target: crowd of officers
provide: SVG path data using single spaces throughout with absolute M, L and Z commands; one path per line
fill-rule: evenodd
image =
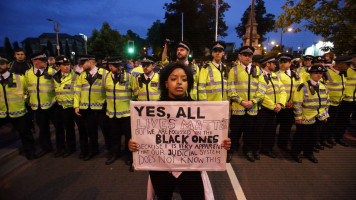
M 242 138 L 242 150 L 247 160 L 253 162 L 260 159 L 260 154 L 264 154 L 272 158 L 277 158 L 273 150 L 275 142 L 280 149 L 290 152 L 294 160 L 300 163 L 304 157 L 315 163 L 319 162 L 313 153 L 338 144 L 348 146 L 342 139 L 351 115 L 355 119 L 356 55 L 339 56 L 335 59 L 331 56 L 304 56 L 300 66 L 291 69 L 293 55 L 283 53 L 275 57 L 263 57 L 253 61 L 254 48 L 250 46 L 240 47 L 238 61 L 229 70 L 222 61 L 226 46 L 222 41 L 215 42 L 211 48 L 213 60 L 201 67 L 187 60 L 192 48 L 187 41 L 180 41 L 177 46 L 176 62 L 183 63 L 191 67 L 194 73 L 194 86 L 189 95 L 192 99 L 200 101 L 230 101 L 230 127 L 229 136 L 232 142 L 231 150 L 228 151 L 227 162 L 231 161 L 234 151 L 238 151 Z M 109 165 L 122 155 L 121 149 L 121 136 L 125 135 L 124 153 L 128 155 L 127 165 L 132 163 L 132 157 L 126 147 L 131 136 L 130 119 L 130 101 L 159 101 L 159 72 L 154 71 L 156 66 L 154 58 L 147 56 L 139 60 L 139 66 L 134 68 L 130 73 L 125 69 L 125 62 L 118 57 L 107 58 L 99 68 L 94 56 L 79 56 L 78 65 L 73 67 L 70 60 L 64 56 L 59 56 L 50 63 L 45 53 L 32 54 L 30 65 L 25 62 L 25 54 L 21 48 L 15 51 L 16 61 L 9 63 L 7 59 L 0 57 L 0 126 L 9 122 L 13 123 L 20 135 L 23 147 L 23 153 L 29 161 L 53 151 L 50 130 L 50 120 L 55 128 L 56 147 L 54 157 L 67 157 L 76 151 L 75 123 L 78 127 L 80 150 L 79 158 L 86 161 L 92 158 L 99 153 L 98 128 L 102 131 L 108 155 L 105 163 Z M 33 120 L 38 124 L 40 151 L 36 152 L 33 134 Z M 166 43 L 161 62 L 162 68 L 168 64 Z M 296 132 L 291 138 L 291 127 L 296 123 Z M 276 138 L 277 124 L 279 124 L 278 136 Z

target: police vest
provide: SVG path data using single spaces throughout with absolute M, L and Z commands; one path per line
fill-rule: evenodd
M 25 105 L 25 99 L 26 83 L 25 79 L 23 76 L 12 74 L 11 73 L 8 79 L 7 78 L 7 83 L 1 84 L 0 85 L 0 118 L 4 118 L 8 116 L 12 118 L 20 117 L 26 114 L 27 112 Z
M 211 61 L 210 63 L 206 65 L 200 70 L 199 77 L 199 83 L 198 90 L 199 100 L 202 101 L 226 101 L 227 99 L 227 72 L 225 71 L 226 67 L 224 64 L 222 73 Z
M 330 105 L 334 106 L 338 106 L 342 99 L 343 99 L 345 87 L 345 82 L 346 80 L 343 74 L 340 74 L 333 70 L 335 69 L 331 68 L 328 68 L 326 74 L 327 79 L 325 82 L 327 87 L 329 91 L 329 97 Z
M 34 73 L 34 68 L 32 68 L 27 71 L 26 72 L 25 76 L 27 81 L 28 90 L 30 98 L 29 104 L 30 104 L 32 110 L 36 110 L 40 107 L 42 109 L 48 109 L 56 103 L 55 97 L 54 82 L 53 77 L 56 72 L 52 67 L 47 67 L 44 71 L 41 76 L 37 77 Z
M 329 92 L 327 88 L 324 84 L 320 82 L 318 89 L 311 85 L 310 81 L 301 84 L 295 92 L 293 98 L 293 104 L 294 108 L 295 120 L 302 120 L 302 124 L 314 124 L 317 117 L 321 122 L 330 116 L 327 111 L 328 105 L 328 94 Z
M 144 73 L 143 68 L 141 67 L 136 67 L 131 71 L 131 75 L 134 77 L 138 77 L 139 75 Z
M 347 75 L 346 80 L 344 97 L 343 99 L 344 101 L 353 102 L 351 101 L 355 102 L 356 100 L 356 69 L 349 68 L 347 71 Z
M 142 74 L 134 79 L 132 87 L 134 96 L 135 96 L 138 101 L 158 101 L 160 98 L 159 81 L 159 77 L 158 73 L 155 73 L 153 77 L 149 82 L 145 79 L 144 74 Z
M 106 91 L 106 103 L 107 101 L 106 115 L 110 118 L 117 117 L 115 118 L 129 117 L 130 115 L 130 101 L 132 98 L 132 79 L 129 73 L 127 72 L 122 73 L 118 78 L 118 80 L 114 80 L 112 77 L 112 73 L 110 72 L 106 79 L 106 83 L 105 87 Z
M 246 71 L 241 65 L 235 65 L 229 72 L 227 84 L 228 94 L 229 97 L 232 101 L 232 115 L 244 115 L 247 111 L 247 114 L 252 115 L 257 115 L 258 111 L 258 102 L 264 98 L 266 87 L 266 85 L 263 80 L 263 76 L 261 70 L 257 67 L 253 65 L 251 68 L 249 75 Z M 249 109 L 245 109 L 241 104 L 242 101 L 250 101 L 254 102 L 254 106 Z
M 291 72 L 291 76 L 290 76 L 284 71 L 281 70 L 276 73 L 281 82 L 282 82 L 285 89 L 286 94 L 287 94 L 286 98 L 287 100 L 286 102 L 292 103 L 292 100 L 293 94 L 299 85 L 301 80 L 301 79 L 298 74 L 292 71 Z
M 61 75 L 61 71 L 59 71 L 55 74 L 54 78 L 56 98 L 57 103 L 63 107 L 64 109 L 68 108 L 73 107 L 74 100 L 74 96 L 75 84 L 77 77 L 79 77 L 77 73 L 75 73 L 72 71 L 67 74 L 64 76 Z
M 105 94 L 105 81 L 108 74 L 108 71 L 104 69 L 100 68 L 98 68 L 98 70 L 96 74 L 92 77 L 87 77 L 87 72 L 83 72 L 77 79 L 75 86 L 74 103 L 73 107 L 76 108 L 85 109 L 100 110 L 104 108 L 106 95 Z
M 275 73 L 271 73 L 270 78 L 268 75 L 264 74 L 264 80 L 266 83 L 266 91 L 265 96 L 262 103 L 262 106 L 270 110 L 274 110 L 276 108 L 276 104 L 281 104 L 283 108 L 287 100 L 287 94 L 284 87 L 283 83 L 281 81 Z

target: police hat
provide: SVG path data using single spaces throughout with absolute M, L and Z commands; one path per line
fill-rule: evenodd
M 47 62 L 47 58 L 48 59 L 46 54 L 43 52 L 38 52 L 40 53 L 36 53 L 31 56 L 31 60 L 40 60 L 46 62 Z
M 62 55 L 61 56 L 57 56 L 55 60 L 56 64 L 57 65 L 66 64 L 70 64 L 71 63 L 69 59 L 66 57 Z
M 0 65 L 8 64 L 9 62 L 6 58 L 0 57 Z
M 214 42 L 214 43 L 212 47 L 212 51 L 219 50 L 220 50 L 224 51 L 226 47 L 226 43 L 222 41 L 218 41 Z
M 106 62 L 108 63 L 106 64 L 112 65 L 116 67 L 124 66 L 126 64 L 122 61 L 121 57 L 109 57 L 111 58 L 107 58 Z
M 252 60 L 252 62 L 261 63 L 262 63 L 262 60 L 264 60 L 264 56 L 262 55 L 253 55 Z
M 186 41 L 180 41 L 177 46 L 177 49 L 179 47 L 183 47 L 184 48 L 188 51 L 191 51 L 191 47 L 189 43 Z
M 308 73 L 323 73 L 327 71 L 325 67 L 322 65 L 313 65 L 310 69 L 309 71 L 308 69 Z
M 95 60 L 95 56 L 91 55 L 81 55 L 79 58 L 79 64 L 82 65 L 87 61 L 91 60 Z
M 326 61 L 324 56 L 315 56 L 312 61 L 312 63 L 318 63 L 323 62 L 324 63 Z
M 272 63 L 270 62 L 276 63 L 277 61 L 276 57 L 272 56 L 268 56 L 270 57 L 267 57 L 261 60 L 262 65 L 263 64 L 268 63 Z
M 310 55 L 306 55 L 302 57 L 304 58 L 302 59 L 307 60 L 313 60 L 314 57 Z
M 352 58 L 354 57 L 349 55 L 345 55 L 343 56 L 339 56 L 335 59 L 333 60 L 337 63 L 344 63 L 351 64 L 352 62 Z
M 248 53 L 249 53 L 253 54 L 255 50 L 255 48 L 251 46 L 242 46 L 239 50 L 239 54 Z
M 291 61 L 293 58 L 294 57 L 290 54 L 286 53 L 283 53 L 279 54 L 277 58 L 278 58 L 279 61 Z
M 152 64 L 156 62 L 154 61 L 156 61 L 154 57 L 150 56 L 145 56 L 143 57 L 142 57 L 140 61 L 142 65 L 148 64 Z

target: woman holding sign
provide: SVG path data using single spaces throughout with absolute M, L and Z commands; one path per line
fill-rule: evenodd
M 150 177 L 153 188 L 158 199 L 171 199 L 174 191 L 175 187 L 179 187 L 180 194 L 183 199 L 214 199 L 213 193 L 206 192 L 207 188 L 203 186 L 211 186 L 208 177 L 205 183 L 202 176 L 207 177 L 206 173 L 199 171 L 170 172 L 168 171 L 150 171 Z M 175 63 L 169 65 L 162 70 L 160 76 L 160 88 L 161 94 L 160 101 L 193 101 L 189 95 L 194 83 L 193 74 L 191 69 L 179 63 Z M 131 140 L 129 142 L 129 147 L 130 151 L 134 151 L 138 150 L 138 145 L 135 141 Z M 231 140 L 228 138 L 223 141 L 222 146 L 224 149 L 229 150 L 231 145 Z

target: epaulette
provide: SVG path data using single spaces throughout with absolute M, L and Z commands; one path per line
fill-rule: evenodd
M 53 77 L 53 78 L 56 82 L 61 83 L 61 72 L 59 71 L 57 72 L 56 72 L 54 76 Z
M 257 78 L 258 78 L 256 65 L 252 64 L 251 65 L 251 71 L 252 77 Z
M 209 67 L 209 64 L 207 64 L 202 67 L 205 68 Z
M 304 87 L 304 83 L 302 83 L 298 86 L 297 90 L 298 92 Z

